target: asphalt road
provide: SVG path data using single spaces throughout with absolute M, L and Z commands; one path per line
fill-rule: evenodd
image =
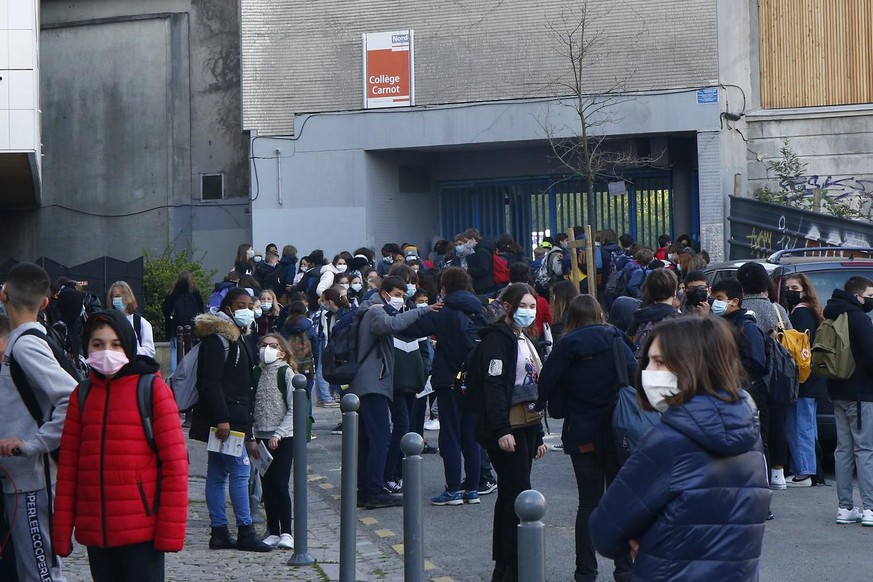
M 873 579 L 873 528 L 863 528 L 859 525 L 843 526 L 834 524 L 837 502 L 831 476 L 830 485 L 774 492 L 772 509 L 777 519 L 767 523 L 761 570 L 761 580 L 835 581 L 852 582 Z M 495 494 L 482 497 L 482 504 L 475 505 L 435 507 L 426 502 L 424 506 L 426 558 L 435 566 L 428 571 L 428 579 L 445 576 L 457 581 L 479 581 L 489 579 L 493 565 L 490 558 L 491 530 Z M 569 458 L 561 452 L 551 450 L 543 459 L 534 463 L 532 483 L 547 498 L 546 527 L 547 579 L 553 581 L 572 580 L 575 560 L 573 530 L 577 500 L 576 487 Z M 330 435 L 330 430 L 340 417 L 339 409 L 316 409 L 314 430 L 319 438 L 310 443 L 308 463 L 311 473 L 319 476 L 318 481 L 331 484 L 332 488 L 315 487 L 315 492 L 339 508 L 341 436 Z M 359 510 L 359 517 L 368 523 L 358 523 L 359 531 L 367 531 L 374 542 L 389 550 L 402 542 L 402 508 L 387 508 L 376 510 Z M 441 458 L 437 455 L 425 455 L 423 463 L 427 497 L 441 493 L 444 481 Z M 611 562 L 602 559 L 599 580 L 612 580 Z M 551 420 L 553 436 L 547 436 L 547 443 L 559 443 L 560 421 Z M 436 445 L 437 432 L 426 432 L 426 440 Z

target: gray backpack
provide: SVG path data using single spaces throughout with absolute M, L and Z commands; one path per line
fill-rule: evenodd
M 199 360 L 199 353 L 202 342 L 195 345 L 181 360 L 172 376 L 168 379 L 168 383 L 172 390 L 179 410 L 183 411 L 191 408 L 199 401 L 198 382 Z M 221 341 L 224 348 L 226 360 L 229 349 L 229 340 L 220 334 L 216 334 Z

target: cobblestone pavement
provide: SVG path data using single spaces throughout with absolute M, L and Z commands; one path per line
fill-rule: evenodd
M 167 554 L 166 570 L 168 582 L 210 581 L 223 582 L 330 581 L 339 580 L 339 513 L 327 500 L 339 491 L 323 488 L 316 479 L 311 478 L 308 490 L 308 546 L 310 555 L 317 560 L 313 566 L 296 567 L 286 566 L 293 550 L 277 550 L 267 553 L 251 553 L 232 550 L 212 551 L 208 549 L 209 520 L 204 497 L 205 463 L 205 445 L 189 440 L 188 445 L 191 462 L 189 485 L 190 494 L 186 543 L 183 552 Z M 403 581 L 403 557 L 368 538 L 366 532 L 359 526 L 357 542 L 357 581 Z M 72 555 L 62 563 L 68 582 L 84 582 L 90 580 L 86 549 L 77 545 Z M 316 422 L 337 422 L 340 415 L 338 410 L 316 410 Z M 232 511 L 228 506 L 228 515 L 232 517 Z M 256 526 L 260 533 L 264 526 Z

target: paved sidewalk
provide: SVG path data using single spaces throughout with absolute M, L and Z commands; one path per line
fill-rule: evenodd
M 316 560 L 315 565 L 303 567 L 286 566 L 293 550 L 277 550 L 267 553 L 251 553 L 232 550 L 212 551 L 208 550 L 209 523 L 204 494 L 204 486 L 206 465 L 204 444 L 188 440 L 191 462 L 189 484 L 190 494 L 186 543 L 183 552 L 167 555 L 167 582 L 208 581 L 272 582 L 277 581 L 333 581 L 339 579 L 339 538 L 340 520 L 338 512 L 328 502 L 328 496 L 339 492 L 334 489 L 324 489 L 316 479 L 310 478 L 308 490 L 308 551 Z M 395 552 L 390 552 L 374 544 L 359 526 L 357 542 L 357 581 L 403 581 L 403 558 Z M 83 547 L 77 545 L 72 555 L 63 561 L 63 568 L 69 582 L 84 582 L 90 580 L 86 551 Z M 260 533 L 264 526 L 256 526 Z M 228 506 L 228 516 L 233 516 Z M 316 417 L 328 415 L 316 413 Z

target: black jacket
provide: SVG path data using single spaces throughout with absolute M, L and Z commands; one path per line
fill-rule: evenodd
M 802 332 L 808 331 L 810 339 L 810 345 L 814 345 L 816 331 L 819 323 L 812 309 L 805 306 L 798 305 L 791 312 L 789 316 L 792 325 L 794 329 Z M 807 380 L 800 385 L 799 392 L 799 397 L 812 398 L 822 398 L 827 397 L 827 383 L 825 377 L 814 374 L 810 374 Z
M 248 440 L 252 437 L 253 370 L 255 361 L 248 345 L 240 330 L 228 316 L 221 312 L 214 314 L 204 314 L 195 319 L 195 334 L 201 338 L 198 387 L 199 400 L 195 406 L 189 435 L 193 439 L 207 442 L 209 435 L 209 429 L 219 423 L 229 422 L 232 430 L 245 433 Z M 228 340 L 229 346 L 226 352 L 219 335 Z
M 850 344 L 856 365 L 855 373 L 848 380 L 839 380 L 827 379 L 827 387 L 831 400 L 836 400 L 856 402 L 869 402 L 873 401 L 873 333 L 873 323 L 854 296 L 841 289 L 835 289 L 824 310 L 824 318 L 829 319 L 835 319 L 845 312 L 848 317 Z
M 477 295 L 489 295 L 495 293 L 497 289 L 493 274 L 493 260 L 492 255 L 495 249 L 495 242 L 489 239 L 482 239 L 476 246 L 474 252 L 466 257 L 468 272 L 472 279 L 472 283 L 474 290 Z
M 748 385 L 759 384 L 763 381 L 767 373 L 766 339 L 764 333 L 758 326 L 754 317 L 744 309 L 739 309 L 731 314 L 727 314 L 723 317 L 737 329 L 737 340 L 741 363 L 748 376 Z
M 542 409 L 547 402 L 559 400 L 563 403 L 564 411 L 562 438 L 565 453 L 574 454 L 580 445 L 607 442 L 612 433 L 606 434 L 619 387 L 613 345 L 616 338 L 620 340 L 624 352 L 629 381 L 634 378 L 637 365 L 630 348 L 623 342 L 623 334 L 614 327 L 607 325 L 589 325 L 574 330 L 563 337 L 555 346 L 540 374 L 538 385 L 539 397 L 538 408 Z
M 671 305 L 660 303 L 655 303 L 640 308 L 633 314 L 633 321 L 626 330 L 628 335 L 632 337 L 636 336 L 638 328 L 643 324 L 649 322 L 658 322 L 678 316 L 681 313 Z
M 165 298 L 162 306 L 162 310 L 165 320 L 165 328 L 166 336 L 168 340 L 176 335 L 176 328 L 180 326 L 191 325 L 193 330 L 195 316 L 204 312 L 204 302 L 198 290 L 193 290 L 193 292 L 177 290 L 175 288 L 172 293 Z
M 483 306 L 479 299 L 469 291 L 456 291 L 447 295 L 444 300 L 445 306 L 441 311 L 426 313 L 421 319 L 405 330 L 403 335 L 413 337 L 436 336 L 437 343 L 434 355 L 431 384 L 435 389 L 450 388 L 463 363 L 475 344 L 478 331 L 486 325 Z
M 485 367 L 483 398 L 483 408 L 477 416 L 476 439 L 483 446 L 495 445 L 500 437 L 511 434 L 511 427 L 509 419 L 509 412 L 512 393 L 515 383 L 519 338 L 506 322 L 501 321 L 480 330 L 482 362 Z M 543 431 L 540 426 L 536 446 L 542 445 Z M 532 342 L 535 347 L 537 342 Z

